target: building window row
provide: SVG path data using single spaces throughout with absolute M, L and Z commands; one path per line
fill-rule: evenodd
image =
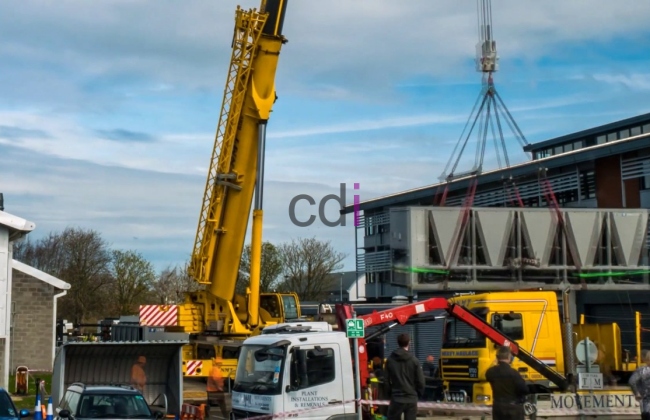
M 645 124 L 618 130 L 612 132 L 573 141 L 536 151 L 534 153 L 533 159 L 538 159 L 552 156 L 595 145 L 602 144 L 635 136 L 650 133 L 650 123 Z

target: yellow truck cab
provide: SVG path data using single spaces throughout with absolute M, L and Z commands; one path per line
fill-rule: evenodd
M 468 309 L 562 375 L 566 375 L 565 350 L 575 351 L 576 345 L 587 338 L 598 348 L 598 356 L 593 366 L 601 372 L 605 381 L 603 392 L 607 390 L 628 393 L 627 379 L 637 365 L 623 360 L 620 339 L 620 329 L 616 323 L 572 325 L 572 339 L 566 346 L 563 332 L 562 315 L 559 310 L 557 293 L 550 291 L 510 291 L 451 297 L 450 302 Z M 470 327 L 461 320 L 449 316 L 446 321 L 440 361 L 441 372 L 447 397 L 452 401 L 491 404 L 492 398 L 491 388 L 485 377 L 486 370 L 495 364 L 497 346 L 480 333 Z M 519 371 L 534 394 L 552 394 L 560 391 L 555 385 L 515 357 L 512 367 Z M 608 382 L 612 378 L 617 378 L 622 386 L 613 386 Z

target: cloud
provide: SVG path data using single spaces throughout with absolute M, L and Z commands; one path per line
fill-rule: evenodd
M 34 129 L 25 129 L 20 127 L 0 125 L 0 137 L 3 138 L 12 140 L 28 138 L 29 137 L 37 137 L 45 139 L 50 137 L 48 134 L 42 130 Z
M 36 223 L 36 230 L 29 236 L 36 240 L 52 231 L 60 231 L 69 226 L 97 230 L 113 248 L 139 250 L 160 269 L 166 266 L 185 263 L 192 249 L 205 180 L 202 176 L 180 175 L 105 166 L 80 161 L 57 158 L 12 147 L 0 145 L 0 166 L 4 169 L 0 178 L 0 192 L 4 193 L 6 211 Z M 318 203 L 328 194 L 339 194 L 339 189 L 325 184 L 273 181 L 266 183 L 267 202 L 264 220 L 264 239 L 277 243 L 284 242 L 292 238 L 315 236 L 322 240 L 331 242 L 335 249 L 348 254 L 347 268 L 354 267 L 352 217 L 348 216 L 346 226 L 328 227 L 318 220 L 311 226 L 303 228 L 293 225 L 289 216 L 289 205 L 291 198 L 298 194 L 311 194 Z M 306 220 L 312 213 L 318 215 L 318 206 L 313 207 L 297 205 L 295 217 Z M 334 221 L 339 217 L 337 203 L 331 200 L 325 208 L 327 219 Z M 353 193 L 351 189 L 347 193 L 347 199 L 352 200 Z M 250 223 L 246 243 L 250 242 Z
M 326 126 L 320 126 L 268 133 L 267 138 L 286 138 L 312 136 L 328 134 L 345 133 L 350 133 L 362 131 L 378 130 L 390 128 L 410 127 L 424 125 L 458 123 L 466 119 L 458 115 L 450 115 L 430 114 L 428 115 L 400 116 L 391 118 L 371 120 L 354 121 L 341 124 L 334 124 Z
M 631 90 L 642 91 L 650 90 L 650 74 L 646 73 L 643 74 L 636 73 L 632 74 L 596 74 L 593 76 L 594 80 L 601 82 L 625 87 Z
M 234 10 L 239 2 L 244 8 L 259 7 L 259 0 L 227 1 L 186 0 L 181 6 L 173 2 L 107 0 L 93 3 L 77 0 L 63 0 L 54 4 L 25 0 L 8 4 L 0 17 L 0 81 L 0 191 L 5 191 L 8 209 L 35 220 L 38 232 L 78 224 L 101 230 L 114 246 L 140 248 L 159 265 L 186 259 L 192 245 L 230 57 Z M 475 4 L 446 0 L 409 0 L 407 5 L 391 0 L 330 0 L 326 2 L 295 1 L 289 4 L 284 31 L 290 42 L 283 46 L 276 78 L 279 99 L 269 125 L 266 167 L 265 238 L 281 242 L 291 237 L 317 235 L 350 254 L 354 253 L 351 227 L 329 228 L 317 222 L 306 229 L 290 225 L 287 205 L 295 194 L 310 194 L 318 201 L 327 194 L 337 194 L 340 183 L 360 182 L 362 200 L 436 182 L 448 159 L 482 85 L 473 65 L 476 37 Z M 650 3 L 637 2 L 626 7 L 603 0 L 547 1 L 543 2 L 504 0 L 493 5 L 494 30 L 502 63 L 495 85 L 530 143 L 634 115 L 647 106 L 647 43 Z M 318 209 L 300 206 L 301 218 Z M 336 212 L 335 203 L 329 202 L 327 212 Z M 511 143 L 513 158 L 521 149 Z
M 58 102 L 72 102 L 81 109 L 100 106 L 107 100 L 124 100 L 123 89 L 138 95 L 144 94 L 132 82 L 147 78 L 153 85 L 219 93 L 223 80 L 214 76 L 226 74 L 236 2 L 189 0 L 180 7 L 172 3 L 148 1 L 133 2 L 107 1 L 98 4 L 75 0 L 67 0 L 50 6 L 31 1 L 14 2 L 0 18 L 0 35 L 4 41 L 0 49 L 6 72 L 14 76 L 9 80 L 18 82 L 25 65 L 31 73 L 29 79 L 39 86 L 41 101 L 53 106 Z M 327 2 L 294 2 L 288 7 L 284 31 L 290 42 L 283 47 L 278 76 L 278 87 L 288 92 L 298 92 L 310 96 L 319 90 L 329 96 L 360 95 L 380 101 L 396 100 L 390 94 L 394 83 L 404 82 L 417 75 L 428 75 L 445 79 L 452 75 L 471 74 L 476 41 L 476 8 L 471 4 L 447 0 L 442 1 L 410 0 L 408 8 L 389 0 L 358 0 L 353 4 L 345 0 L 331 0 Z M 581 43 L 606 43 L 618 37 L 629 38 L 648 31 L 644 17 L 650 15 L 650 4 L 638 2 L 628 8 L 606 1 L 539 2 L 507 0 L 493 6 L 495 31 L 503 66 L 510 60 L 522 58 L 534 60 L 557 55 L 566 42 Z M 20 90 L 31 89 L 22 83 L 3 87 L 19 102 Z M 99 88 L 108 81 L 123 87 L 114 92 Z M 259 7 L 259 0 L 242 1 L 244 8 Z M 52 90 L 68 91 L 65 95 L 47 95 Z M 28 98 L 35 101 L 38 90 L 32 89 Z M 55 83 L 49 89 L 45 83 Z
M 147 143 L 155 141 L 155 138 L 149 134 L 141 132 L 137 132 L 123 129 L 115 129 L 111 130 L 96 130 L 97 135 L 101 138 L 103 138 L 119 142 L 142 142 Z

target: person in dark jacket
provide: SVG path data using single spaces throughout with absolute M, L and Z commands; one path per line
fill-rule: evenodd
M 404 420 L 416 420 L 418 397 L 423 395 L 425 386 L 425 381 L 423 372 L 419 362 L 415 357 L 408 352 L 410 341 L 408 334 L 400 334 L 397 339 L 399 348 L 394 351 L 387 360 L 385 370 L 386 390 L 390 398 L 390 402 L 387 415 L 388 420 L 400 420 L 403 413 L 404 415 Z
M 497 351 L 497 364 L 489 368 L 486 372 L 486 379 L 491 385 L 493 396 L 492 416 L 493 420 L 525 420 L 524 404 L 526 396 L 529 392 L 528 388 L 520 373 L 511 367 L 512 357 L 510 348 L 506 346 L 502 346 Z

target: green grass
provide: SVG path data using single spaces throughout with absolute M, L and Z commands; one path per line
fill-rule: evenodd
M 35 396 L 36 391 L 35 378 L 39 378 L 45 381 L 45 389 L 48 395 L 51 390 L 51 373 L 30 372 L 29 376 L 28 391 L 27 395 L 15 395 L 15 375 L 11 374 L 9 377 L 9 388 L 8 390 L 17 409 L 29 409 L 30 411 L 34 409 L 36 397 Z M 45 403 L 47 406 L 47 399 Z

